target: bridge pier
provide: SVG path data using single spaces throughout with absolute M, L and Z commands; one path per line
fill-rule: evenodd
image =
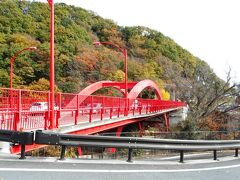
M 167 132 L 170 131 L 170 122 L 169 115 L 166 113 L 164 113 L 164 117 L 166 129 Z
M 116 133 L 116 137 L 120 137 L 123 129 L 124 127 L 125 126 L 121 126 L 117 127 Z M 108 148 L 108 152 L 115 153 L 116 152 L 116 148 Z
M 142 137 L 143 133 L 143 126 L 142 122 L 138 122 L 138 127 L 139 131 L 138 134 L 139 132 L 139 137 Z
M 82 156 L 83 155 L 82 150 L 82 148 L 80 147 L 77 148 L 78 156 Z

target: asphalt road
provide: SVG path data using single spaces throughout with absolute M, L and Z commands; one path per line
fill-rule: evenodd
M 179 157 L 159 158 L 144 160 L 136 160 L 132 163 L 128 163 L 123 160 L 99 160 L 67 159 L 64 161 L 60 161 L 55 158 L 33 158 L 29 157 L 25 160 L 19 160 L 18 156 L 0 155 L 0 180 L 39 180 L 37 179 L 51 180 L 55 179 L 62 180 L 73 180 L 78 179 L 85 180 L 116 180 L 135 179 L 139 180 L 144 179 L 153 179 L 170 180 L 174 179 L 181 180 L 201 180 L 237 180 L 240 176 L 240 158 L 236 158 L 232 156 L 221 157 L 216 161 L 212 160 L 212 154 L 207 154 L 205 153 L 200 155 L 193 155 L 185 156 L 185 163 L 178 163 Z

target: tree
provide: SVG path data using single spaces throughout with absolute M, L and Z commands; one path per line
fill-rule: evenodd
M 163 100 L 170 100 L 170 93 L 164 89 L 161 89 L 161 92 Z
M 111 79 L 111 80 L 115 81 L 119 81 L 120 82 L 124 81 L 125 75 L 125 73 L 121 70 L 117 70 L 113 75 Z
M 235 84 L 231 84 L 230 70 L 227 76 L 226 82 L 218 78 L 205 62 L 199 61 L 194 71 L 193 77 L 187 77 L 183 79 L 178 78 L 178 81 L 175 82 L 179 90 L 178 92 L 178 96 L 186 101 L 189 106 L 191 111 L 190 115 L 194 117 L 197 120 L 208 117 L 212 113 L 224 105 L 231 103 L 231 100 L 236 94 Z

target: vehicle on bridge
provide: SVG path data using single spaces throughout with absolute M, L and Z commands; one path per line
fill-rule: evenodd
M 29 110 L 31 113 L 31 115 L 39 114 L 43 114 L 45 112 L 49 110 L 49 106 L 48 102 L 34 102 L 31 106 Z M 59 108 L 55 103 L 54 110 L 59 110 Z
M 84 112 L 85 113 L 90 113 L 91 108 L 92 109 L 92 113 L 95 114 L 99 113 L 103 107 L 101 103 L 91 103 L 93 104 L 89 104 L 85 107 Z

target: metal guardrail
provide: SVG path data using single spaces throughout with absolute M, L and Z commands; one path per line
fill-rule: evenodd
M 176 150 L 180 152 L 180 162 L 184 162 L 184 152 L 188 151 L 201 150 L 213 150 L 213 159 L 217 161 L 217 150 L 231 149 L 235 149 L 235 156 L 238 157 L 238 150 L 240 147 L 240 140 L 184 140 L 162 139 L 152 139 L 132 137 L 118 137 L 104 136 L 84 135 L 80 135 L 64 134 L 56 133 L 45 131 L 36 131 L 35 142 L 36 144 L 53 145 L 58 145 L 62 146 L 61 151 L 61 155 L 60 159 L 63 160 L 65 155 L 66 147 L 69 146 L 101 147 L 122 148 L 129 148 L 128 155 L 128 162 L 132 162 L 132 155 L 133 149 L 148 149 L 171 150 Z
M 12 143 L 16 145 L 17 144 L 21 145 L 21 155 L 20 159 L 25 159 L 25 145 L 32 145 L 34 141 L 34 132 L 26 132 L 14 131 L 4 130 L 0 130 L 0 141 L 8 142 Z

